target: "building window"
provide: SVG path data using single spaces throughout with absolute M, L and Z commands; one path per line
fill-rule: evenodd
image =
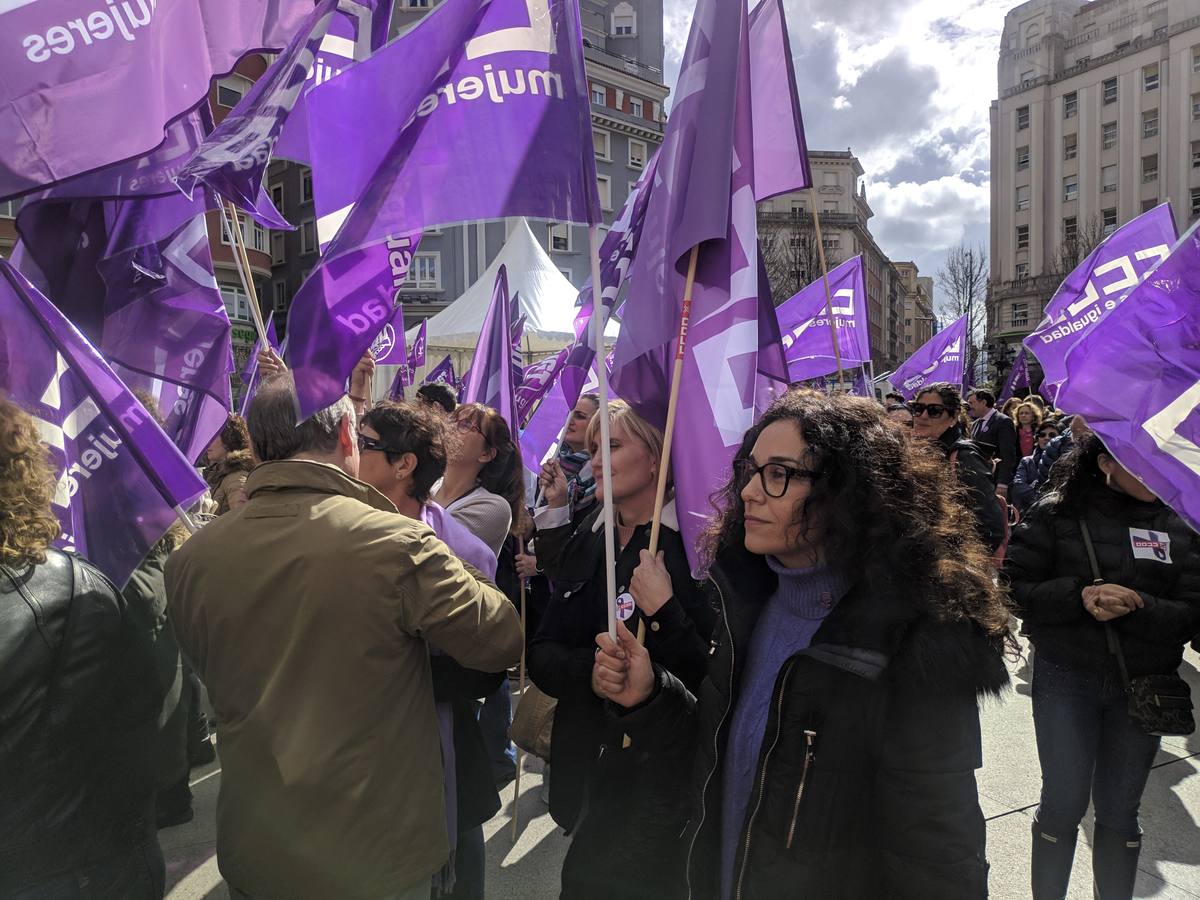
M 830 235 L 824 235 L 822 241 L 823 246 L 826 251 L 835 250 L 839 250 L 841 246 L 840 239 L 840 234 L 834 234 Z
M 1028 129 L 1030 121 L 1029 106 L 1023 106 L 1016 109 L 1016 128 L 1018 131 Z
M 1022 71 L 1020 80 L 1023 85 L 1033 81 L 1035 75 L 1034 70 L 1027 70 L 1023 72 Z
M 1192 168 L 1200 168 L 1200 141 L 1191 141 L 1191 162 Z
M 607 211 L 612 209 L 611 184 L 610 177 L 601 175 L 596 177 L 601 209 Z
M 282 264 L 285 260 L 285 235 L 281 232 L 272 232 L 271 237 L 271 258 L 272 264 Z
M 1086 67 L 1090 62 L 1090 55 L 1087 54 L 1077 57 L 1075 64 L 1078 67 Z
M 611 137 L 610 132 L 600 129 L 593 129 L 593 141 L 594 151 L 597 159 L 604 161 L 611 161 Z
M 277 312 L 283 312 L 286 308 L 286 283 L 283 281 L 275 281 L 273 284 L 273 309 Z
M 1011 308 L 1011 325 L 1015 327 L 1028 326 L 1029 306 L 1028 302 L 1014 302 Z M 1025 272 L 1023 277 L 1028 277 L 1028 265 L 1025 263 Z
M 1075 117 L 1078 112 L 1078 96 L 1077 92 L 1073 91 L 1063 94 L 1063 118 L 1067 119 Z
M 217 84 L 217 106 L 225 108 L 232 108 L 236 106 L 251 85 L 247 80 L 239 76 L 231 75 L 219 80 Z
M 1015 279 L 1019 281 L 1028 278 L 1029 272 L 1029 264 L 1024 262 L 1015 264 Z
M 1016 211 L 1028 210 L 1030 207 L 1031 199 L 1030 186 L 1026 185 L 1016 187 Z
M 1118 126 L 1116 121 L 1102 124 L 1102 149 L 1107 150 L 1115 147 L 1118 139 Z
M 602 106 L 606 105 L 606 91 L 604 87 L 595 85 L 591 85 L 591 103 Z
M 1114 207 L 1102 210 L 1102 234 L 1106 237 L 1112 234 L 1117 229 L 1117 211 Z
M 315 222 L 313 219 L 307 219 L 301 223 L 300 229 L 301 243 L 301 252 L 305 254 L 317 252 L 317 242 Z
M 247 248 L 264 252 L 268 252 L 268 239 L 266 229 L 255 221 L 239 214 L 236 219 L 243 243 Z M 225 225 L 227 220 L 222 216 L 221 244 L 228 246 L 233 245 Z
M 311 170 L 305 169 L 302 174 L 301 189 L 301 198 L 302 202 L 312 202 L 313 198 L 313 186 Z
M 272 201 L 276 208 L 281 214 L 284 210 L 284 189 L 282 183 L 278 183 L 270 185 L 270 194 Z
M 1142 184 L 1152 183 L 1158 179 L 1158 154 L 1152 154 L 1142 157 Z
M 7 200 L 5 201 L 0 201 L 0 218 L 5 219 L 14 219 L 17 213 L 19 200 Z
M 1078 199 L 1078 175 L 1067 176 L 1063 180 L 1063 198 L 1065 202 Z
M 1144 92 L 1150 92 L 1158 89 L 1160 77 L 1159 72 L 1159 66 L 1158 63 L 1144 66 L 1142 70 L 1143 80 L 1143 88 Z
M 1200 216 L 1200 188 L 1192 188 L 1190 192 L 1190 207 L 1192 219 Z
M 836 214 L 839 210 L 837 201 L 823 201 L 822 206 L 823 213 L 831 213 Z
M 1200 94 L 1191 94 L 1191 106 L 1192 114 L 1191 112 L 1192 121 L 1200 121 Z
M 638 169 L 643 169 L 646 163 L 647 153 L 647 146 L 645 142 L 630 138 L 628 142 L 628 165 L 633 168 Z
M 837 171 L 825 171 L 823 174 L 823 185 L 829 187 L 835 187 L 839 186 L 839 179 Z
M 440 252 L 433 252 L 419 252 L 414 254 L 403 284 L 403 289 L 412 290 L 441 291 L 440 265 L 441 257 Z
M 1145 213 L 1153 209 L 1158 205 L 1158 198 L 1153 198 L 1142 201 L 1141 208 L 1141 212 Z
M 572 252 L 572 238 L 570 226 L 566 224 L 551 224 L 549 227 L 549 237 L 548 241 L 551 252 Z
M 611 21 L 612 34 L 616 36 L 632 36 L 636 34 L 636 13 L 632 5 L 627 2 L 621 2 L 614 8 Z
M 231 320 L 244 321 L 250 321 L 249 303 L 246 293 L 240 285 L 220 284 L 219 288 L 228 316 Z
M 1028 146 L 1017 147 L 1016 156 L 1016 170 L 1021 171 L 1028 170 L 1030 163 L 1030 155 Z
M 1030 46 L 1040 35 L 1040 25 L 1035 22 L 1026 26 L 1025 35 L 1026 46 Z
M 1192 47 L 1192 73 L 1200 73 L 1200 45 Z
M 1108 105 L 1117 102 L 1118 98 L 1118 81 L 1116 77 L 1103 81 L 1102 86 L 1102 101 L 1104 105 Z
M 644 110 L 643 99 L 635 97 L 630 97 L 629 100 L 630 110 L 630 114 L 636 117 L 640 118 L 644 117 Z
M 1069 217 L 1065 217 L 1062 224 L 1063 242 L 1069 245 L 1074 243 L 1077 239 L 1077 218 L 1073 216 Z
M 1109 165 L 1101 168 L 1101 193 L 1114 192 L 1117 190 L 1117 165 Z
M 1142 126 L 1143 138 L 1151 138 L 1157 136 L 1159 132 L 1159 118 L 1157 109 L 1143 111 L 1142 118 Z
M 1028 250 L 1030 245 L 1030 225 L 1018 225 L 1016 228 L 1016 250 Z
M 410 9 L 425 9 L 429 7 L 429 0 L 406 0 L 406 7 Z
M 1063 141 L 1063 156 L 1064 160 L 1074 160 L 1077 156 L 1077 134 L 1069 134 L 1064 136 Z

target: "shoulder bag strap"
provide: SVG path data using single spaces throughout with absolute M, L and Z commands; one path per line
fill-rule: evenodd
M 1109 651 L 1116 657 L 1123 685 L 1128 689 L 1130 682 L 1125 660 L 1116 631 L 1109 622 L 1103 623 Z M 1094 547 L 1086 520 L 1081 517 L 1078 521 L 1094 578 L 1093 585 L 1105 583 L 1100 571 Z

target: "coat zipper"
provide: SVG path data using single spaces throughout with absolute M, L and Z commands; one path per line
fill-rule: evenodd
M 688 849 L 686 870 L 687 878 L 688 900 L 692 898 L 691 875 L 691 863 L 696 841 L 705 820 L 707 791 L 714 773 L 719 765 L 719 738 L 720 730 L 728 714 L 733 701 L 735 662 L 735 648 L 732 636 L 732 631 L 728 620 L 724 595 L 719 585 L 714 578 L 713 583 L 720 601 L 722 616 L 729 642 L 730 655 L 729 678 L 729 700 L 714 732 L 713 739 L 713 765 L 706 777 L 702 790 L 700 816 Z
M 805 729 L 806 749 L 800 781 L 796 794 L 791 822 L 789 827 L 786 845 L 787 850 L 792 848 L 800 806 L 805 788 L 807 776 L 814 757 L 814 741 L 817 733 Z
M 772 753 L 778 744 L 782 729 L 782 706 L 787 683 L 794 665 L 794 658 L 787 663 L 787 667 L 780 680 L 780 686 L 776 701 L 776 731 L 771 744 L 764 756 L 755 806 L 748 824 L 744 843 L 742 864 L 739 872 L 735 892 L 735 900 L 741 900 L 742 886 L 748 861 L 754 823 L 764 795 L 769 760 Z

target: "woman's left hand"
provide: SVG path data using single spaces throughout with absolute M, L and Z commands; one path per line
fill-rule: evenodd
M 1119 585 L 1105 583 L 1085 587 L 1082 592 L 1085 608 L 1096 618 L 1101 621 L 1107 621 L 1128 614 L 1144 606 L 1144 602 L 1137 592 Z
M 651 557 L 649 550 L 641 550 L 640 555 L 640 562 L 634 573 L 630 583 L 629 589 L 638 607 L 645 615 L 652 616 L 673 596 L 673 588 L 668 570 L 664 565 L 664 552 L 659 550 L 656 557 Z

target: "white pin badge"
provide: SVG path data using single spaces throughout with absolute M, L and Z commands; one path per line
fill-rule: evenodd
M 626 592 L 617 596 L 616 601 L 616 615 L 619 620 L 624 621 L 629 619 L 633 614 L 635 607 L 635 601 L 630 593 Z

